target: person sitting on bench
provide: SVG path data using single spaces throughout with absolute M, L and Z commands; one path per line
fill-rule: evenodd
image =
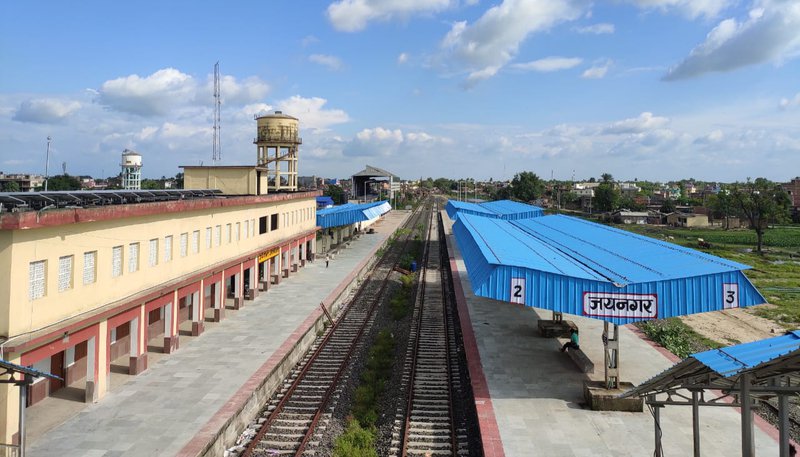
M 578 333 L 577 329 L 570 329 L 570 340 L 564 344 L 560 350 L 564 353 L 567 349 L 580 350 L 579 342 Z

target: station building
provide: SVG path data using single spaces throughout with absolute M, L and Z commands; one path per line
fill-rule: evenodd
M 185 190 L 168 191 L 96 191 L 0 194 L 0 280 L 0 359 L 60 376 L 64 381 L 37 379 L 27 388 L 28 407 L 65 387 L 83 390 L 86 403 L 103 398 L 109 387 L 112 364 L 135 376 L 148 368 L 148 353 L 170 353 L 179 349 L 182 335 L 200 335 L 208 322 L 216 322 L 305 265 L 316 248 L 316 192 L 296 192 L 298 119 L 278 113 L 257 118 L 259 162 L 253 167 L 185 167 Z M 0 443 L 17 442 L 19 390 L 11 384 L 0 384 Z M 208 183 L 222 183 L 225 190 L 191 190 L 194 186 L 209 189 Z M 284 160 L 290 161 L 289 167 L 280 168 Z

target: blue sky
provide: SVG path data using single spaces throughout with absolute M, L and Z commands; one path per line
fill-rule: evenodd
M 670 180 L 684 178 L 730 181 L 762 176 L 782 182 L 800 174 L 800 2 L 791 0 L 415 0 L 269 1 L 226 2 L 55 2 L 3 2 L 0 17 L 0 171 L 43 173 L 47 135 L 52 136 L 51 170 L 59 172 L 64 161 L 70 174 L 116 175 L 121 152 L 127 147 L 143 154 L 145 177 L 172 176 L 184 165 L 212 162 L 212 71 L 219 60 L 222 74 L 222 164 L 254 164 L 254 115 L 278 109 L 300 118 L 304 143 L 300 152 L 300 175 L 345 177 L 369 164 L 390 170 L 405 178 L 436 176 L 506 179 L 525 169 L 557 179 L 586 178 L 608 172 L 620 179 Z

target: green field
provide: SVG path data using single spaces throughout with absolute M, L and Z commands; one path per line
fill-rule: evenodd
M 796 328 L 800 322 L 800 226 L 784 226 L 767 229 L 764 238 L 764 255 L 755 254 L 756 237 L 754 230 L 726 230 L 710 228 L 690 229 L 643 225 L 638 226 L 624 225 L 614 225 L 616 227 L 697 249 L 754 267 L 744 272 L 772 306 L 759 307 L 758 314 L 771 319 L 788 328 Z M 697 238 L 701 238 L 713 245 L 708 249 L 699 249 Z

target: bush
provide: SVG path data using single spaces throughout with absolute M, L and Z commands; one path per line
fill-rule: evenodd
M 374 431 L 367 430 L 361 427 L 357 420 L 350 420 L 344 433 L 336 439 L 333 452 L 334 457 L 377 457 L 377 452 L 374 445 L 375 439 L 375 435 Z
M 652 340 L 682 359 L 694 353 L 713 348 L 722 347 L 719 343 L 713 341 L 703 337 L 698 334 L 679 319 L 677 318 L 667 318 L 669 319 L 642 322 L 636 325 Z

